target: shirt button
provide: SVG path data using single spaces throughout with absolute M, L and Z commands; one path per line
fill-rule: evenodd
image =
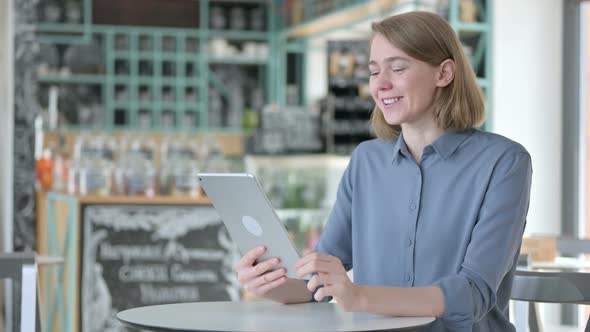
M 407 241 L 407 245 L 409 248 L 412 244 L 412 240 L 408 239 Z
M 412 279 L 410 274 L 408 274 L 405 279 L 406 281 L 410 281 Z
M 412 210 L 416 209 L 416 204 L 412 203 L 410 206 L 410 207 Z

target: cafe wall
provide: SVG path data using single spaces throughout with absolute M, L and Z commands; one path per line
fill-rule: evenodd
M 35 226 L 36 210 L 34 181 L 35 183 L 34 128 L 34 120 L 36 115 L 40 113 L 40 108 L 36 101 L 36 76 L 34 69 L 39 50 L 39 45 L 35 37 L 36 5 L 36 0 L 19 0 L 14 3 L 15 18 L 14 23 L 14 134 L 13 168 L 14 170 L 13 183 L 14 192 L 13 197 L 14 214 L 13 235 L 13 246 L 15 251 L 22 250 L 26 248 L 35 248 Z
M 12 208 L 12 141 L 13 113 L 12 108 L 13 100 L 12 79 L 2 79 L 0 83 L 0 122 L 0 246 L 0 250 L 7 251 L 12 240 L 11 232 Z M 13 20 L 12 10 L 13 0 L 0 1 L 0 44 L 2 47 L 0 53 L 0 77 L 7 78 L 13 78 L 12 60 L 13 58 L 12 46 Z M 0 286 L 0 331 L 5 324 L 5 298 L 6 292 L 4 286 L 4 282 Z
M 533 172 L 531 198 L 526 233 L 560 234 L 561 228 L 561 176 L 562 142 L 562 39 L 562 1 L 546 0 L 529 0 L 517 1 L 501 0 L 494 2 L 493 42 L 494 46 L 493 63 L 494 80 L 493 85 L 493 102 L 492 131 L 506 136 L 524 145 L 532 156 Z
M 493 2 L 494 18 L 493 27 L 494 61 L 493 65 L 494 77 L 493 113 L 492 122 L 493 131 L 506 136 L 523 144 L 531 154 L 533 167 L 531 198 L 525 234 L 561 234 L 561 207 L 562 119 L 562 20 L 563 10 L 562 1 L 546 0 L 521 0 L 517 1 L 501 0 Z M 550 305 L 541 305 L 540 312 L 546 324 L 558 324 L 560 312 Z
M 7 221 L 12 220 L 12 166 L 12 154 L 13 148 L 12 144 L 13 138 L 13 83 L 12 79 L 0 80 L 0 120 L 0 143 L 0 161 L 0 200 L 0 248 L 7 250 L 12 240 L 11 232 L 7 227 L 13 224 Z M 12 48 L 13 44 L 12 39 L 13 26 L 12 17 L 12 0 L 0 1 L 0 45 L 3 45 L 0 54 L 0 77 L 4 77 L 9 78 L 13 77 L 13 68 L 12 63 L 13 55 Z

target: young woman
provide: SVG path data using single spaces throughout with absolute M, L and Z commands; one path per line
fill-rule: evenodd
M 272 270 L 279 260 L 275 258 L 254 265 L 254 261 L 265 251 L 258 247 L 247 254 L 235 265 L 240 282 L 250 293 L 285 303 L 301 302 L 333 297 L 344 310 L 396 316 L 435 316 L 439 318 L 428 331 L 514 331 L 507 314 L 509 297 L 528 209 L 532 170 L 530 156 L 524 147 L 506 138 L 475 129 L 484 121 L 484 99 L 472 69 L 453 30 L 445 20 L 433 13 L 411 12 L 390 17 L 374 25 L 370 48 L 370 89 L 376 105 L 372 115 L 372 125 L 378 139 L 364 142 L 356 148 L 340 183 L 334 207 L 314 253 L 304 256 L 294 268 L 299 276 L 314 274 L 309 282 L 286 278 L 284 269 Z M 354 284 L 345 273 L 354 267 Z

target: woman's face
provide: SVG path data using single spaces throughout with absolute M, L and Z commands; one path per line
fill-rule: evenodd
M 439 73 L 438 67 L 412 58 L 402 51 L 394 46 L 381 34 L 376 34 L 372 41 L 369 61 L 370 78 L 369 85 L 371 93 L 378 107 L 382 112 L 386 121 L 390 125 L 412 124 L 417 125 L 434 122 L 433 109 L 436 94 L 437 80 Z

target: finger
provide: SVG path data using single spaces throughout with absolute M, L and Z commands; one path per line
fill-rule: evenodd
M 259 246 L 249 251 L 236 263 L 235 268 L 238 271 L 244 268 L 252 266 L 258 257 L 260 257 L 266 250 L 267 249 L 263 246 Z
M 312 261 L 296 269 L 296 276 L 301 279 L 303 276 L 308 275 L 314 273 L 333 273 L 338 271 L 333 265 L 325 262 Z
M 317 274 L 319 275 L 314 275 L 307 285 L 308 290 L 312 292 L 316 290 L 319 286 L 333 286 L 337 287 L 343 283 L 345 279 L 342 275 L 334 274 Z
M 314 298 L 317 302 L 321 302 L 322 301 L 324 297 L 330 296 L 334 297 L 333 292 L 333 286 L 326 286 L 321 288 L 314 294 Z
M 248 283 L 250 289 L 257 289 L 282 277 L 286 275 L 286 269 L 282 268 L 281 268 L 274 271 L 266 273 L 254 279 Z
M 312 252 L 305 255 L 301 258 L 298 261 L 295 265 L 297 267 L 316 260 L 319 261 L 329 262 L 332 260 L 333 256 L 322 254 L 316 252 Z
M 257 289 L 257 294 L 259 295 L 263 295 L 269 291 L 283 284 L 287 281 L 287 276 L 283 276 L 279 278 L 262 286 Z
M 294 266 L 296 269 L 304 265 L 310 263 L 308 262 L 317 261 L 329 262 L 331 261 L 330 256 L 313 252 L 304 256 L 300 259 L 298 261 Z
M 280 259 L 276 257 L 273 257 L 257 264 L 253 267 L 243 270 L 240 274 L 239 278 L 243 282 L 252 279 L 265 273 L 280 263 Z
M 323 277 L 324 275 L 314 275 L 309 281 L 307 284 L 307 288 L 310 292 L 314 292 L 318 287 L 324 284 Z
M 328 255 L 323 255 L 323 257 L 319 259 L 310 261 L 306 263 L 307 268 L 305 264 L 300 266 L 296 272 L 300 272 L 301 275 L 297 277 L 300 278 L 310 273 L 330 273 L 338 274 L 345 273 L 346 271 L 342 263 L 337 257 Z M 310 272 L 310 267 L 313 271 Z
M 308 252 L 304 255 L 301 257 L 303 257 L 315 254 L 320 254 L 314 251 L 310 251 Z

